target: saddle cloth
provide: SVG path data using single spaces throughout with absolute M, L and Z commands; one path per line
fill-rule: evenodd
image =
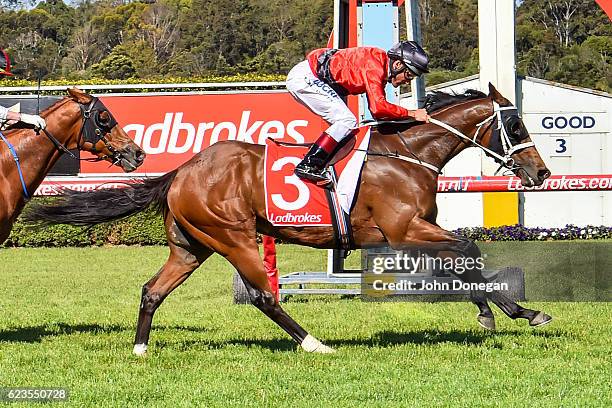
M 336 183 L 331 192 L 299 178 L 293 174 L 295 167 L 302 159 L 308 150 L 308 146 L 280 145 L 271 140 L 267 140 L 264 165 L 264 180 L 266 204 L 266 215 L 271 224 L 277 226 L 333 226 L 333 219 L 338 217 L 332 215 L 332 211 L 341 211 L 330 207 L 330 201 L 337 201 L 343 212 L 349 213 L 354 201 L 359 180 L 370 138 L 370 129 L 364 126 L 356 136 L 356 149 L 352 150 L 346 157 L 334 165 Z

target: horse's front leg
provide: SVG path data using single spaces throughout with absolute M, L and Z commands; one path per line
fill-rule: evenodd
M 391 246 L 395 249 L 399 249 L 416 246 L 428 250 L 438 251 L 438 256 L 442 256 L 447 252 L 449 257 L 472 259 L 471 267 L 466 267 L 462 273 L 454 272 L 460 279 L 468 283 L 488 283 L 484 277 L 477 261 L 481 256 L 480 250 L 472 240 L 452 233 L 415 216 L 406 223 L 401 228 L 396 224 L 385 231 L 383 219 L 381 227 Z M 479 324 L 489 330 L 495 330 L 495 323 L 493 314 L 487 302 L 487 297 L 497 305 L 505 314 L 513 319 L 520 318 L 526 318 L 533 327 L 549 323 L 551 317 L 541 312 L 524 308 L 501 293 L 496 291 L 488 293 L 472 290 L 470 294 L 471 301 L 477 305 L 480 311 L 477 317 Z

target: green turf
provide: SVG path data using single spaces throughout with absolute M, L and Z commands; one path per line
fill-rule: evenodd
M 61 406 L 129 407 L 182 406 L 384 407 L 489 406 L 607 407 L 612 405 L 611 308 L 608 303 L 528 303 L 531 307 L 545 310 L 556 318 L 549 326 L 533 330 L 523 321 L 514 323 L 497 312 L 499 333 L 490 335 L 477 328 L 474 307 L 467 303 L 369 303 L 354 299 L 323 298 L 293 299 L 284 306 L 288 312 L 310 332 L 338 350 L 335 355 L 314 355 L 299 351 L 285 333 L 252 307 L 231 305 L 231 270 L 224 260 L 214 256 L 166 301 L 156 315 L 147 359 L 131 356 L 132 343 L 141 286 L 160 266 L 167 255 L 167 248 L 138 248 L 116 247 L 73 249 L 0 249 L 0 275 L 3 279 L 0 300 L 0 387 L 22 386 L 67 387 L 71 390 L 70 402 Z M 325 252 L 282 246 L 279 265 L 283 272 L 323 267 Z
M 486 255 L 487 266 L 493 269 L 506 266 L 517 266 L 522 268 L 525 273 L 526 285 L 526 298 L 530 300 L 548 301 L 557 300 L 567 301 L 576 300 L 584 301 L 588 300 L 607 301 L 612 301 L 612 241 L 608 240 L 586 241 L 561 241 L 523 242 L 519 241 L 478 243 L 482 253 Z

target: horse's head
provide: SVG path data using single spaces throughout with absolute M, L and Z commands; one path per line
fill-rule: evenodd
M 79 104 L 80 111 L 83 119 L 77 142 L 79 149 L 91 152 L 99 158 L 120 166 L 124 171 L 129 172 L 133 171 L 143 163 L 145 156 L 144 152 L 125 132 L 117 122 L 106 106 L 97 98 L 88 94 L 77 88 L 69 88 L 68 93 L 71 99 Z
M 482 143 L 491 150 L 504 158 L 506 167 L 513 171 L 521 180 L 522 185 L 529 187 L 542 184 L 551 174 L 543 161 L 531 139 L 529 134 L 521 118 L 518 114 L 518 110 L 489 83 L 489 95 L 493 102 L 496 115 L 492 121 L 488 131 L 482 135 Z

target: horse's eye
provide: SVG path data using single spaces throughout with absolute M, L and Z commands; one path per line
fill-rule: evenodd
M 506 128 L 508 132 L 510 135 L 519 137 L 521 134 L 521 124 L 519 119 L 517 118 L 510 118 L 506 123 Z
M 106 111 L 102 111 L 97 113 L 97 121 L 100 125 L 104 126 L 108 126 L 110 123 L 110 116 L 108 112 Z

